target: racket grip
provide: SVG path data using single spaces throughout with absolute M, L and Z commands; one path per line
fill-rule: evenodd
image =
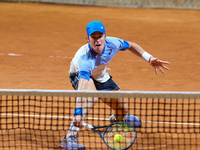
M 75 116 L 74 116 L 73 120 L 73 124 L 75 127 L 82 128 L 83 126 L 82 116 L 81 115 L 77 115 Z
M 92 129 L 93 127 L 94 126 L 84 123 L 83 124 L 84 127 Z
M 73 124 L 76 128 L 77 127 L 81 129 L 83 126 L 81 122 L 79 121 L 75 121 L 77 122 L 73 122 Z

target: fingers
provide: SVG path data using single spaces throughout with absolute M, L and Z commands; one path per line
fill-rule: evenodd
M 150 64 L 158 65 L 165 64 L 169 64 L 171 63 L 167 61 L 163 61 L 157 58 L 151 58 L 150 60 Z
M 160 70 L 164 75 L 165 73 L 161 67 L 160 66 L 156 67 L 158 66 L 154 66 L 156 75 L 158 75 L 158 70 Z
M 82 128 L 83 127 L 83 123 L 82 116 L 80 115 L 76 115 L 75 117 L 74 115 L 73 121 L 73 125 L 79 128 Z
M 161 69 L 163 68 L 158 67 L 160 71 L 164 74 L 166 73 Z
M 163 64 L 169 64 L 171 63 L 167 61 L 163 61 L 158 59 L 157 61 L 158 61 Z
M 157 67 L 153 67 L 155 68 L 155 72 L 157 76 L 158 75 L 158 71 Z
M 167 61 L 163 61 L 156 58 L 152 58 L 150 64 L 155 68 L 155 72 L 157 76 L 158 74 L 159 69 L 164 75 L 165 73 L 162 68 L 167 69 L 165 70 L 169 70 L 169 68 L 162 64 L 169 64 L 171 63 Z
M 163 65 L 161 66 L 167 70 L 171 70 L 169 68 Z

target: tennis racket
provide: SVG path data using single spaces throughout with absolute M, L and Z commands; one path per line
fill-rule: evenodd
M 104 126 L 94 126 L 84 123 L 83 126 L 87 128 L 89 128 L 96 132 L 101 138 L 105 144 L 107 146 L 111 149 L 116 150 L 123 150 L 127 149 L 131 147 L 135 141 L 137 137 L 137 131 L 134 126 L 126 122 L 117 122 Z M 119 141 L 115 142 L 114 138 L 116 134 L 120 134 L 121 136 L 122 137 L 120 143 Z M 101 135 L 99 131 L 96 131 L 100 128 L 105 128 L 102 135 Z

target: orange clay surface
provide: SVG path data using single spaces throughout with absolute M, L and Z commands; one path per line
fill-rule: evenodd
M 200 91 L 200 34 L 200 11 L 190 10 L 156 9 L 113 8 L 107 7 L 97 7 L 32 3 L 2 3 L 1 1 L 0 6 L 0 89 L 40 89 L 73 90 L 69 81 L 69 72 L 70 63 L 75 53 L 80 47 L 86 43 L 86 33 L 85 28 L 90 21 L 97 20 L 102 21 L 106 28 L 107 36 L 113 36 L 137 43 L 148 52 L 159 59 L 168 61 L 172 64 L 167 65 L 170 69 L 165 75 L 160 72 L 158 76 L 155 75 L 154 68 L 140 58 L 128 51 L 122 52 L 118 52 L 108 66 L 110 68 L 109 73 L 113 76 L 113 80 L 120 86 L 122 90 L 157 91 Z

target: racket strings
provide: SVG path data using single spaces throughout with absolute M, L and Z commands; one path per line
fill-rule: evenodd
M 120 124 L 115 124 L 111 126 L 108 128 L 107 129 L 104 133 L 104 140 L 107 144 L 107 145 L 113 149 L 124 149 L 130 146 L 134 140 L 135 138 L 135 133 L 136 135 L 134 128 L 133 128 L 127 124 L 123 124 L 124 123 Z M 121 137 L 121 141 L 115 141 L 114 138 L 116 134 L 120 134 L 122 138 Z

